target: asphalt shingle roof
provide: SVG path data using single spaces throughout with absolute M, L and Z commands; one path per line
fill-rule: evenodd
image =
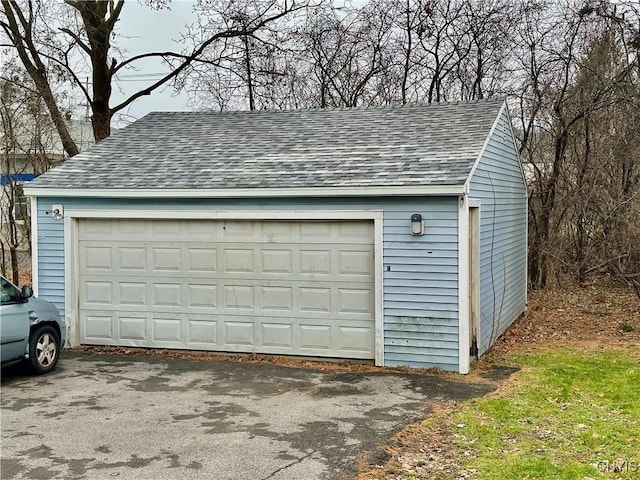
M 465 182 L 505 99 L 470 102 L 368 108 L 206 113 L 197 112 L 151 113 L 35 180 L 29 187 L 65 189 L 214 189 L 457 185 Z

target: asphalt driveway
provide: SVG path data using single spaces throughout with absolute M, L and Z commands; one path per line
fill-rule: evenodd
M 371 462 L 384 461 L 384 454 L 378 447 L 388 442 L 404 426 L 425 416 L 434 401 L 458 401 L 485 394 L 494 389 L 494 384 L 451 380 L 442 376 L 380 373 L 330 373 L 268 364 L 225 361 L 194 361 L 155 356 L 100 355 L 86 352 L 65 351 L 57 370 L 48 376 L 33 377 L 15 369 L 3 371 L 1 394 L 1 478 L 48 479 L 54 478 L 77 479 L 112 478 L 127 479 L 328 479 L 355 473 L 357 455 L 365 453 Z

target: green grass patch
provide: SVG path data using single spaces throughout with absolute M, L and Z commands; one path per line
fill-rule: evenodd
M 460 449 L 459 459 L 462 467 L 480 479 L 531 479 L 640 478 L 640 349 L 590 352 L 559 348 L 530 355 L 517 354 L 507 358 L 509 362 L 523 366 L 512 383 L 499 395 L 470 402 L 453 416 L 450 428 L 455 434 L 456 449 Z

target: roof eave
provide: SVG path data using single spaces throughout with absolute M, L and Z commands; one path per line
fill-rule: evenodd
M 277 197 L 321 197 L 328 196 L 337 197 L 388 196 L 455 196 L 464 194 L 464 185 L 461 183 L 454 185 L 391 186 L 330 187 L 274 188 L 197 189 L 146 189 L 142 188 L 94 189 L 49 188 L 24 185 L 24 195 L 36 197 L 119 198 L 252 198 Z

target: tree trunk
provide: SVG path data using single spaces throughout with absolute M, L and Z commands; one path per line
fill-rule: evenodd
M 78 148 L 71 135 L 57 104 L 47 77 L 47 68 L 41 60 L 32 36 L 33 26 L 33 19 L 20 14 L 16 17 L 15 12 L 20 12 L 20 7 L 12 1 L 2 0 L 2 5 L 8 23 L 5 29 L 9 31 L 19 57 L 37 89 L 45 104 L 62 142 L 62 146 L 67 154 L 71 157 L 78 153 Z
M 92 125 L 96 142 L 109 136 L 112 113 L 109 106 L 112 90 L 112 72 L 114 64 L 110 68 L 108 55 L 110 47 L 110 38 L 113 26 L 110 19 L 105 19 L 109 2 L 101 1 L 87 1 L 85 2 L 70 2 L 80 13 L 84 23 L 87 37 L 91 48 L 92 80 L 92 98 L 91 102 L 92 116 Z
M 249 104 L 250 111 L 254 111 L 255 109 L 254 91 L 252 71 L 251 60 L 251 56 L 249 47 L 248 36 L 244 34 L 243 39 L 245 54 L 245 64 L 247 79 L 247 84 Z
M 33 81 L 49 112 L 53 123 L 60 137 L 64 150 L 70 157 L 76 155 L 79 151 L 75 142 L 72 138 L 63 116 L 58 107 L 47 77 L 47 68 L 41 60 L 32 36 L 33 28 L 33 17 L 25 17 L 20 11 L 20 7 L 12 1 L 2 0 L 3 9 L 8 22 L 5 31 L 9 34 L 19 56 L 26 70 Z M 14 12 L 19 12 L 18 17 Z

